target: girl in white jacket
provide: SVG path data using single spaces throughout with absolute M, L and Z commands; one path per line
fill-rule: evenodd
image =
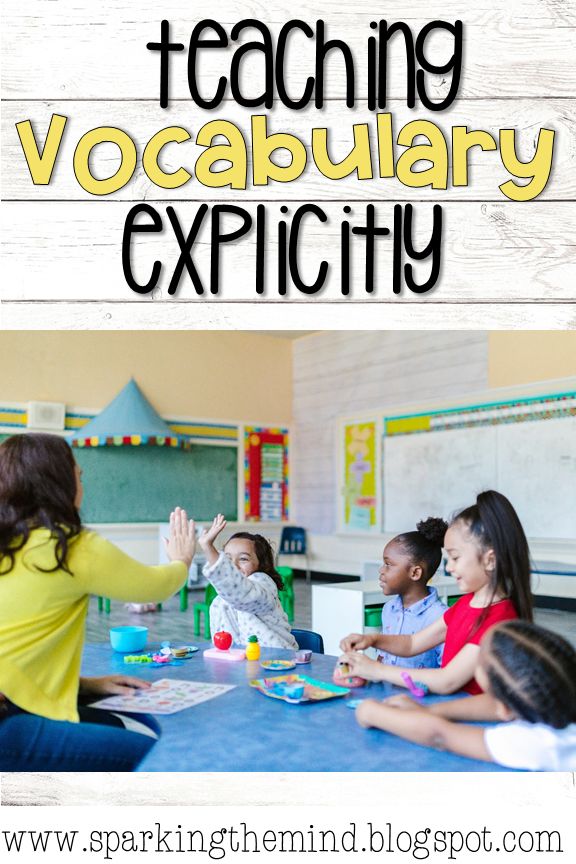
M 203 572 L 218 593 L 210 607 L 210 625 L 212 633 L 223 630 L 231 633 L 234 644 L 245 645 L 250 635 L 256 635 L 261 646 L 296 650 L 299 646 L 291 633 L 288 619 L 280 603 L 278 592 L 283 586 L 281 578 L 275 569 L 273 551 L 268 541 L 262 535 L 245 532 L 235 533 L 226 543 L 223 551 L 218 553 L 213 542 L 226 526 L 226 519 L 218 513 L 211 526 L 199 537 L 199 543 L 207 559 Z

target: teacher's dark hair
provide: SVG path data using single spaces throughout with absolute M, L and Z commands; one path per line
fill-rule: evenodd
M 32 530 L 39 528 L 47 528 L 55 540 L 55 566 L 44 572 L 52 572 L 58 569 L 70 571 L 67 565 L 69 541 L 80 533 L 82 527 L 78 510 L 75 505 L 76 493 L 75 461 L 69 444 L 62 437 L 46 434 L 21 434 L 10 437 L 0 445 L 0 573 L 4 574 L 13 570 L 16 553 L 26 545 Z

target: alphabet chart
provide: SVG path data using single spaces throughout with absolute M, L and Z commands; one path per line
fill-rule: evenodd
M 135 691 L 128 695 L 111 696 L 92 704 L 91 707 L 135 713 L 148 713 L 162 715 L 172 714 L 199 704 L 214 698 L 234 688 L 235 685 L 225 685 L 202 682 L 170 679 L 162 679 L 153 683 L 150 688 Z

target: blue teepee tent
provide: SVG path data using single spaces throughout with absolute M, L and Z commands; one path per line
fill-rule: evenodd
M 183 436 L 175 434 L 142 393 L 135 380 L 131 379 L 106 408 L 75 434 L 70 443 L 74 447 L 87 447 L 131 445 L 136 446 L 146 444 L 162 446 L 181 447 L 188 446 L 188 439 Z

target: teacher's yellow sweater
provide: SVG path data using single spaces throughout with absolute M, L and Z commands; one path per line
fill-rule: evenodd
M 55 542 L 46 528 L 32 531 L 26 546 L 17 553 L 14 569 L 5 573 L 7 561 L 0 562 L 0 691 L 15 704 L 26 711 L 55 720 L 78 721 L 77 700 L 85 623 L 90 593 L 122 601 L 148 602 L 165 600 L 183 585 L 187 576 L 187 568 L 183 562 L 173 562 L 163 566 L 147 566 L 137 562 L 95 533 L 85 530 L 70 542 L 67 561 L 71 574 L 61 569 L 51 572 L 40 572 L 37 567 L 50 568 L 55 565 Z

